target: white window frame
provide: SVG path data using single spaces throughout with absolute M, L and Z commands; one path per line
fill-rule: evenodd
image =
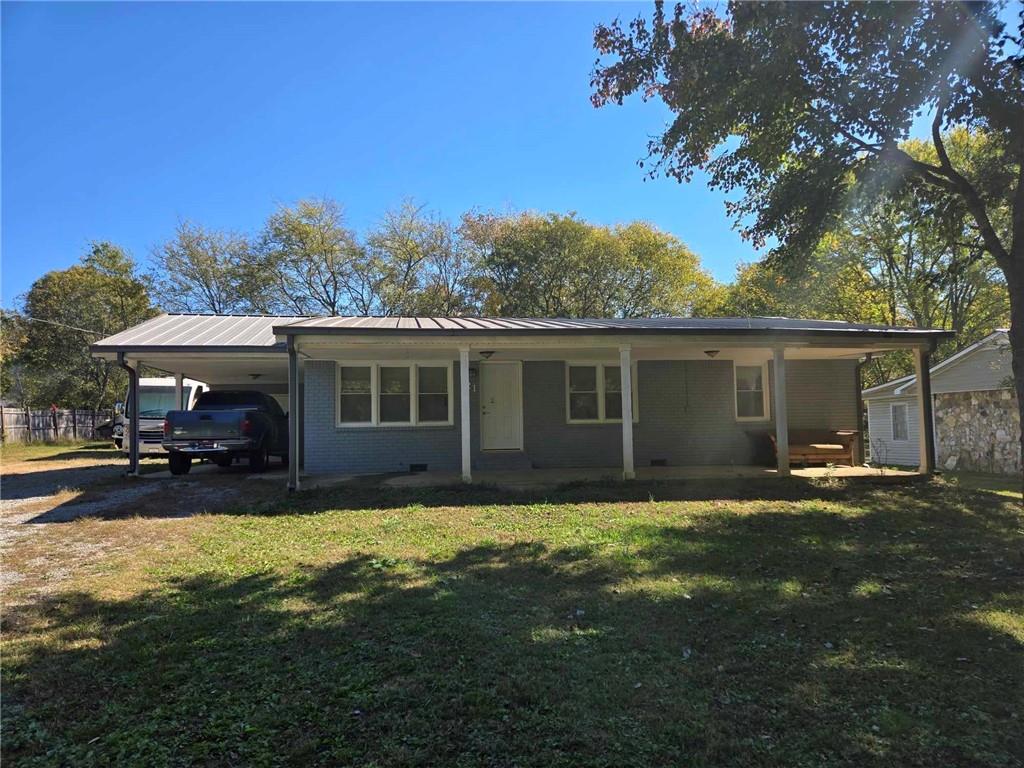
M 352 362 L 340 362 L 336 365 L 335 398 L 336 425 L 340 427 L 372 427 L 376 421 L 377 409 L 377 400 L 375 394 L 377 390 L 377 368 L 372 362 L 364 361 L 354 361 Z M 341 417 L 341 371 L 343 367 L 349 367 L 370 368 L 370 376 L 371 420 L 367 422 L 342 422 Z
M 733 360 L 733 377 L 734 411 L 735 420 L 739 422 L 766 422 L 771 420 L 770 403 L 770 396 L 769 392 L 770 386 L 768 364 L 767 360 L 761 362 L 751 361 Z M 738 394 L 739 394 L 737 372 L 737 367 L 758 367 L 762 368 L 762 392 L 763 416 L 743 416 L 739 415 Z
M 335 399 L 336 427 L 344 429 L 375 428 L 442 427 L 454 426 L 454 392 L 453 361 L 409 361 L 405 360 L 393 361 L 345 360 L 336 362 Z M 340 398 L 341 394 L 341 371 L 342 367 L 369 367 L 371 371 L 371 422 L 341 422 Z M 410 372 L 410 420 L 403 422 L 381 422 L 380 417 L 380 367 L 397 368 L 408 368 Z M 446 421 L 420 421 L 418 417 L 418 387 L 419 377 L 418 372 L 421 367 L 445 368 L 447 373 L 448 399 L 448 416 Z
M 604 367 L 622 368 L 618 362 L 586 361 L 565 361 L 564 387 L 565 391 L 565 413 L 566 423 L 574 425 L 587 424 L 599 424 L 622 423 L 622 418 L 605 418 L 605 384 Z M 598 419 L 571 419 L 570 402 L 570 380 L 569 376 L 571 367 L 595 367 L 597 379 Z M 638 366 L 635 360 L 631 365 L 632 387 L 633 423 L 639 423 L 638 392 Z
M 895 403 L 890 403 L 890 417 L 889 421 L 891 442 L 906 443 L 910 442 L 909 421 L 909 405 L 906 403 Z M 897 438 L 896 435 L 894 415 L 896 406 L 903 407 L 903 422 L 904 422 L 906 438 Z

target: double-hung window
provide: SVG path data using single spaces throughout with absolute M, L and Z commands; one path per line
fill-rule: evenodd
M 453 424 L 452 397 L 452 367 L 450 363 L 343 363 L 338 366 L 338 387 L 337 423 L 339 427 L 372 426 L 424 426 L 449 425 Z
M 734 363 L 734 379 L 736 419 L 740 421 L 756 421 L 769 419 L 768 389 L 768 366 L 765 362 L 760 364 L 747 365 L 738 363 Z
M 452 405 L 450 393 L 451 371 L 451 366 L 433 366 L 421 365 L 416 367 L 417 379 L 417 422 L 421 424 L 446 424 L 451 422 L 451 409 Z
M 909 441 L 908 415 L 908 408 L 906 403 L 893 403 L 891 406 L 891 417 L 892 441 Z
M 411 379 L 413 369 L 409 366 L 383 366 L 379 366 L 378 416 L 380 424 L 409 424 L 413 422 L 412 416 Z
M 608 365 L 601 363 L 571 363 L 566 366 L 567 422 L 575 423 L 621 422 L 622 413 L 621 367 L 617 365 Z M 632 368 L 632 396 L 634 422 L 638 420 L 638 401 L 637 368 L 635 364 Z
M 373 405 L 372 382 L 374 370 L 372 366 L 345 366 L 339 366 L 338 373 L 338 390 L 339 394 L 338 417 L 339 423 L 364 425 L 373 423 Z

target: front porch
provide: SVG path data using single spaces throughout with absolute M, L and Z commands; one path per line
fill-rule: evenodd
M 622 469 L 618 467 L 598 468 L 562 468 L 476 471 L 473 475 L 473 483 L 511 490 L 527 490 L 546 489 L 574 483 L 616 482 L 622 480 Z M 734 479 L 774 479 L 783 477 L 775 467 L 712 465 L 711 466 L 641 467 L 636 470 L 635 479 L 641 481 L 660 481 Z M 806 480 L 847 479 L 882 481 L 909 481 L 927 476 L 913 470 L 887 469 L 864 466 L 815 467 L 791 468 L 789 476 Z M 460 472 L 442 472 L 415 473 L 390 477 L 381 481 L 381 486 L 393 488 L 425 488 L 451 486 L 461 482 Z

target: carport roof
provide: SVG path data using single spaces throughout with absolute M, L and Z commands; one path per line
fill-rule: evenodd
M 263 352 L 285 351 L 285 345 L 275 337 L 274 327 L 308 318 L 292 316 L 173 314 L 162 314 L 138 325 L 94 343 L 90 349 L 95 354 L 126 352 L 226 352 L 230 351 Z

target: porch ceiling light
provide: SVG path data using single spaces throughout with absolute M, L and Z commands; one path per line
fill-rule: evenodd
M 493 351 L 480 351 L 479 354 L 484 360 L 488 360 L 496 353 Z
M 705 350 L 704 353 L 707 356 L 712 359 L 716 357 L 719 353 L 719 350 L 715 349 L 717 350 Z

